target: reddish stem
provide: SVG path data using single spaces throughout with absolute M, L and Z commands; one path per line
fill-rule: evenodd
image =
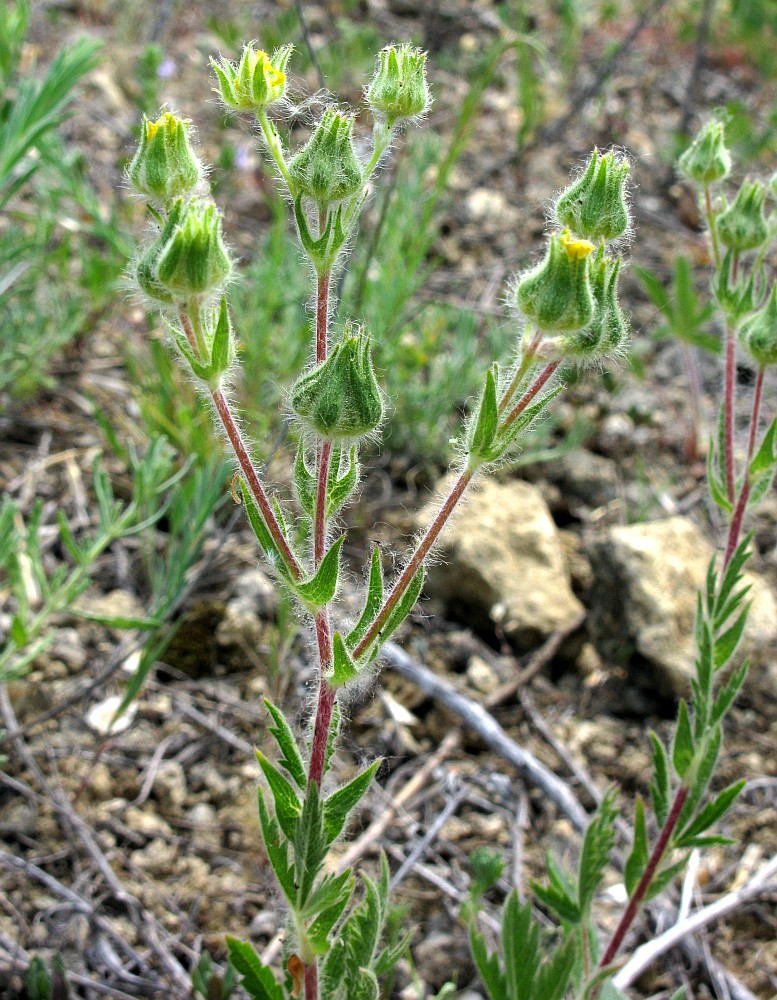
M 393 587 L 376 618 L 354 650 L 353 655 L 357 659 L 367 651 L 377 638 L 390 615 L 406 591 L 411 582 L 472 479 L 475 471 L 468 469 L 462 472 Z
M 508 428 L 526 408 L 529 404 L 546 384 L 560 365 L 560 361 L 555 361 L 548 364 L 537 377 L 530 387 L 526 391 L 514 408 L 510 412 L 502 425 L 504 429 Z
M 734 397 L 736 377 L 735 346 L 734 330 L 729 325 L 726 330 L 725 353 L 724 400 L 724 448 L 727 494 L 729 502 L 733 504 L 735 500 L 734 440 Z
M 318 465 L 318 475 L 314 530 L 314 563 L 317 567 L 325 553 L 326 539 L 326 509 L 327 487 L 332 447 L 331 440 L 322 441 Z
M 317 964 L 315 961 L 310 965 L 306 965 L 304 969 L 304 994 L 305 1000 L 318 1000 L 319 993 L 318 990 L 318 971 Z
M 252 496 L 270 533 L 288 568 L 295 578 L 300 579 L 303 575 L 302 570 L 298 563 L 287 542 L 260 481 L 242 437 L 240 430 L 230 410 L 229 405 L 221 389 L 216 389 L 212 391 L 212 396 L 217 412 L 235 453 Z
M 330 278 L 329 272 L 318 276 L 317 289 L 316 326 L 316 361 L 318 365 L 327 358 L 328 310 Z
M 727 566 L 739 542 L 744 518 L 750 493 L 749 467 L 755 451 L 759 423 L 764 381 L 764 369 L 760 368 L 757 376 L 754 393 L 748 441 L 747 456 L 742 486 L 733 513 L 728 533 L 723 566 Z
M 317 708 L 312 741 L 310 763 L 308 777 L 308 785 L 315 784 L 320 787 L 323 776 L 332 715 L 337 692 L 322 675 L 320 683 Z M 316 626 L 318 632 L 319 624 L 317 619 Z
M 661 830 L 644 872 L 599 963 L 600 969 L 610 965 L 616 956 L 626 934 L 633 923 L 642 904 L 664 854 L 669 844 L 688 795 L 688 789 L 682 784 L 676 794 L 665 822 Z
M 528 370 L 540 344 L 543 335 L 541 331 L 537 331 L 534 335 L 528 347 L 521 358 L 515 373 L 500 402 L 498 411 L 500 415 L 509 403 L 521 380 Z

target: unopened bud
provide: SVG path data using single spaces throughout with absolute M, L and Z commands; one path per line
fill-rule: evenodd
M 594 313 L 594 300 L 590 280 L 588 256 L 595 247 L 588 240 L 575 240 L 566 229 L 562 234 L 552 234 L 544 260 L 520 279 L 516 291 L 516 300 L 519 310 L 533 321 L 539 330 L 547 333 L 577 331 L 589 325 Z
M 297 381 L 291 393 L 291 407 L 312 429 L 325 438 L 358 438 L 376 429 L 382 420 L 383 410 L 382 399 L 372 366 L 368 337 L 357 331 L 354 336 L 347 325 L 344 337 L 334 348 L 326 360 Z
M 743 182 L 733 203 L 718 216 L 716 223 L 716 232 L 722 244 L 735 251 L 746 251 L 759 247 L 768 239 L 769 231 L 763 210 L 768 192 L 767 188 L 761 181 L 748 179 Z
M 353 118 L 330 106 L 325 110 L 321 120 L 305 146 L 289 163 L 289 173 L 298 192 L 324 205 L 340 201 L 356 193 L 362 186 L 362 167 L 357 157 L 353 144 Z
M 612 152 L 601 154 L 595 149 L 581 176 L 562 192 L 555 206 L 556 217 L 561 225 L 567 227 L 577 235 L 596 242 L 602 239 L 609 241 L 624 235 L 629 228 L 629 213 L 626 200 L 625 185 L 629 170 L 628 161 Z
M 431 101 L 426 75 L 426 54 L 421 50 L 408 45 L 389 45 L 380 52 L 378 66 L 367 90 L 366 99 L 374 113 L 384 115 L 390 128 L 399 119 L 418 117 L 428 111 Z
M 775 283 L 765 305 L 742 322 L 738 334 L 741 344 L 751 355 L 761 368 L 777 364 L 777 283 Z
M 180 197 L 189 194 L 199 184 L 202 174 L 202 166 L 192 150 L 189 138 L 190 122 L 176 117 L 168 112 L 154 122 L 144 117 L 142 122 L 140 144 L 128 169 L 129 180 L 139 192 L 166 205 Z
M 678 167 L 687 178 L 701 184 L 713 183 L 725 179 L 731 171 L 731 155 L 725 144 L 725 130 L 723 121 L 713 119 L 705 124 L 689 147 L 679 158 Z
M 286 65 L 292 51 L 292 45 L 286 45 L 274 51 L 271 56 L 249 44 L 244 46 L 239 63 L 233 63 L 223 58 L 217 61 L 211 58 L 211 64 L 217 76 L 219 86 L 217 92 L 226 106 L 232 109 L 262 111 L 286 95 Z

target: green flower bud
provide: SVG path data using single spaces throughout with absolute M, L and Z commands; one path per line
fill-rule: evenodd
M 738 334 L 741 344 L 751 355 L 761 368 L 777 364 L 777 283 L 775 283 L 766 304 L 760 309 L 744 320 L 739 329 Z
M 358 331 L 354 335 L 347 324 L 343 338 L 334 348 L 326 360 L 298 380 L 292 390 L 291 401 L 292 409 L 313 429 L 324 438 L 358 438 L 378 428 L 383 416 L 382 398 L 374 373 L 370 356 L 369 339 Z
M 701 184 L 709 184 L 725 179 L 731 171 L 731 155 L 725 144 L 725 134 L 724 123 L 719 120 L 711 120 L 705 124 L 689 147 L 678 159 L 678 168 L 687 178 Z
M 620 258 L 613 259 L 606 256 L 602 244 L 590 266 L 591 284 L 595 305 L 593 318 L 586 328 L 559 336 L 554 346 L 559 357 L 580 362 L 595 361 L 621 351 L 628 337 L 628 323 L 616 297 L 621 262 Z
M 366 100 L 375 114 L 384 115 L 390 128 L 397 120 L 422 116 L 429 108 L 431 101 L 426 75 L 426 54 L 421 50 L 408 45 L 389 45 L 380 52 L 375 73 L 366 93 Z
M 533 321 L 540 330 L 547 333 L 577 331 L 587 326 L 593 318 L 595 305 L 590 281 L 589 256 L 594 247 L 589 241 L 574 239 L 566 229 L 562 234 L 552 234 L 544 260 L 520 279 L 516 289 L 516 300 L 519 310 Z
M 221 236 L 221 216 L 213 203 L 192 202 L 181 207 L 176 206 L 176 221 L 171 230 L 167 224 L 158 242 L 169 232 L 167 240 L 162 244 L 154 258 L 152 276 L 153 280 L 176 302 L 195 297 L 209 296 L 224 284 L 232 269 L 232 264 Z
M 324 205 L 343 200 L 359 191 L 362 186 L 362 168 L 353 146 L 353 119 L 334 108 L 330 107 L 325 110 L 321 120 L 307 143 L 289 164 L 289 173 L 297 191 Z
M 596 149 L 580 177 L 561 193 L 555 207 L 555 214 L 560 224 L 579 236 L 596 242 L 601 239 L 612 240 L 622 236 L 629 228 L 629 215 L 624 188 L 629 169 L 628 161 L 612 152 L 601 154 Z
M 757 298 L 755 288 L 754 273 L 749 278 L 739 277 L 735 280 L 732 280 L 734 251 L 728 250 L 721 264 L 712 287 L 717 302 L 723 312 L 730 323 L 735 324 L 753 311 Z
M 159 258 L 179 224 L 184 211 L 185 202 L 180 198 L 170 209 L 161 229 L 151 244 L 142 252 L 135 265 L 134 271 L 136 280 L 141 290 L 151 298 L 160 303 L 167 304 L 173 304 L 175 299 L 170 290 L 158 280 L 157 267 Z
M 249 44 L 244 46 L 240 61 L 236 64 L 222 58 L 218 61 L 210 59 L 218 80 L 217 92 L 226 106 L 232 109 L 262 111 L 286 95 L 286 65 L 293 49 L 292 45 L 286 45 L 274 51 L 271 56 Z
M 128 179 L 138 191 L 166 205 L 177 198 L 190 193 L 199 184 L 202 174 L 202 166 L 192 150 L 189 138 L 190 122 L 176 117 L 168 111 L 155 122 L 143 117 L 140 144 L 128 169 Z
M 744 180 L 733 203 L 718 216 L 716 223 L 716 232 L 721 243 L 734 251 L 745 251 L 754 249 L 762 245 L 770 236 L 763 210 L 768 192 L 767 187 L 760 181 Z

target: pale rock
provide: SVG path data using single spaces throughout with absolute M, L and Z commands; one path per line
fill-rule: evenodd
M 265 572 L 258 568 L 253 568 L 240 574 L 234 584 L 234 594 L 237 599 L 244 598 L 251 602 L 253 609 L 263 618 L 274 620 L 277 613 L 279 601 L 279 588 Z
M 56 631 L 54 639 L 49 649 L 50 655 L 65 663 L 70 672 L 76 672 L 82 669 L 86 662 L 86 650 L 78 632 L 75 628 L 61 628 Z
M 128 828 L 139 834 L 149 837 L 163 837 L 172 835 L 172 829 L 166 821 L 154 811 L 143 809 L 136 806 L 129 806 L 124 814 L 123 821 Z
M 495 690 L 500 685 L 500 678 L 489 664 L 485 660 L 478 656 L 472 656 L 469 661 L 466 673 L 470 684 L 478 691 L 484 694 L 489 694 Z
M 256 649 L 261 644 L 264 631 L 264 627 L 255 609 L 253 599 L 245 596 L 233 599 L 226 606 L 223 617 L 216 628 L 216 641 L 221 646 L 237 646 L 243 648 Z
M 188 792 L 185 772 L 181 764 L 175 761 L 167 761 L 160 766 L 154 781 L 153 790 L 156 798 L 163 810 L 167 812 L 176 812 L 184 805 Z
M 84 594 L 79 599 L 79 607 L 101 617 L 110 618 L 141 618 L 146 617 L 146 611 L 143 605 L 134 594 L 125 590 L 117 589 L 104 594 Z M 110 629 L 118 636 L 124 637 L 125 632 L 120 627 Z
M 709 540 L 689 518 L 678 516 L 659 521 L 610 528 L 604 537 L 593 541 L 589 548 L 595 578 L 590 594 L 593 633 L 606 660 L 640 670 L 639 683 L 669 696 L 687 696 L 695 669 L 694 625 L 698 592 L 704 584 L 713 548 Z M 763 579 L 753 574 L 747 574 L 744 582 L 751 585 L 752 606 L 742 650 L 759 658 L 774 643 L 777 630 L 777 602 Z
M 443 532 L 437 553 L 438 561 L 429 568 L 425 589 L 430 597 L 439 598 L 461 610 L 472 624 L 498 623 L 511 642 L 521 651 L 531 648 L 557 630 L 570 627 L 584 609 L 573 593 L 558 532 L 539 490 L 530 484 L 515 479 L 505 483 L 485 479 L 473 490 L 469 500 Z M 433 502 L 419 515 L 418 524 L 426 525 L 439 507 Z
M 177 855 L 177 846 L 160 838 L 152 839 L 145 847 L 133 852 L 133 863 L 151 875 L 161 876 L 168 875 L 174 869 Z
M 494 223 L 507 224 L 515 214 L 515 210 L 508 203 L 504 195 L 490 188 L 476 188 L 467 197 L 465 201 L 465 210 L 469 220 L 481 224 Z

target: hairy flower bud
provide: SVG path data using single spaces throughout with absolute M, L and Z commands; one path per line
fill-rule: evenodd
M 165 303 L 178 303 L 194 297 L 205 297 L 215 292 L 229 276 L 232 265 L 221 235 L 221 216 L 213 203 L 199 202 L 186 203 L 179 199 L 172 208 L 158 237 L 140 258 L 136 268 L 136 276 L 141 289 L 156 300 Z
M 292 45 L 286 45 L 274 51 L 271 56 L 249 44 L 244 46 L 239 63 L 233 63 L 223 58 L 218 61 L 211 59 L 211 64 L 217 76 L 219 87 L 215 90 L 227 107 L 239 110 L 262 111 L 286 95 L 286 65 L 293 49 Z
M 760 247 L 768 238 L 769 232 L 763 209 L 769 189 L 761 181 L 748 179 L 743 182 L 733 203 L 718 216 L 716 223 L 716 232 L 722 244 L 735 251 L 746 251 Z
M 560 224 L 568 228 L 577 235 L 593 241 L 617 239 L 627 231 L 629 224 L 629 214 L 625 192 L 625 183 L 629 170 L 628 161 L 612 152 L 601 154 L 595 149 L 581 176 L 562 192 L 555 206 L 555 214 Z
M 689 147 L 679 158 L 678 167 L 687 178 L 701 184 L 713 183 L 725 179 L 731 171 L 731 155 L 725 144 L 725 133 L 723 121 L 713 119 L 705 124 Z
M 420 116 L 428 110 L 431 100 L 426 77 L 426 54 L 421 50 L 408 45 L 389 45 L 380 52 L 377 68 L 366 94 L 367 101 L 374 113 L 384 115 L 390 128 L 397 120 Z
M 777 364 L 777 282 L 772 287 L 771 293 L 765 305 L 742 322 L 738 332 L 740 343 L 751 355 L 761 368 Z
M 189 139 L 190 123 L 167 112 L 154 122 L 145 117 L 142 122 L 140 144 L 128 169 L 128 178 L 135 188 L 141 193 L 167 205 L 179 197 L 189 194 L 199 184 L 202 174 L 202 166 L 192 150 Z
M 298 192 L 324 205 L 342 200 L 356 193 L 362 186 L 362 167 L 357 157 L 353 144 L 353 119 L 335 108 L 328 107 L 307 143 L 300 152 L 296 154 L 289 164 L 289 174 Z
M 369 338 L 358 331 L 354 335 L 347 324 L 344 336 L 324 362 L 300 378 L 293 388 L 291 395 L 291 408 L 313 429 L 324 438 L 357 438 L 369 433 L 380 425 L 383 413 L 383 403 L 370 358 Z
M 533 321 L 539 330 L 547 333 L 576 331 L 586 327 L 594 315 L 594 300 L 590 281 L 589 262 L 588 258 L 594 247 L 589 241 L 574 239 L 566 229 L 562 234 L 552 234 L 544 260 L 520 279 L 516 289 L 516 300 L 519 310 Z

